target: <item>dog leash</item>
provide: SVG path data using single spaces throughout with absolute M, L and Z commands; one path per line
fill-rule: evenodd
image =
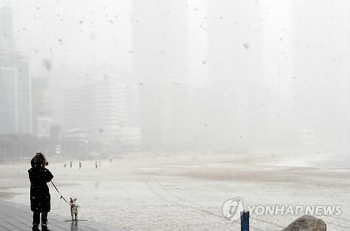
M 69 204 L 67 200 L 63 197 L 53 182 L 52 180 L 51 182 L 52 184 L 56 190 L 59 194 L 60 195 L 60 199 L 62 199 L 68 204 Z

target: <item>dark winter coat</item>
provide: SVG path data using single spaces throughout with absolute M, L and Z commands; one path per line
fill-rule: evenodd
M 45 162 L 40 156 L 36 155 L 31 161 L 32 168 L 28 170 L 30 182 L 31 183 L 30 188 L 30 198 L 31 208 L 32 212 L 49 212 L 51 207 L 50 202 L 50 196 L 49 189 L 47 183 L 51 181 L 53 177 L 52 173 L 47 169 L 45 167 Z

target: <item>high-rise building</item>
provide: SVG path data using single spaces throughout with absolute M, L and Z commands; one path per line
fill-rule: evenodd
M 30 85 L 29 71 L 28 62 L 26 58 L 16 53 L 15 54 L 12 21 L 12 13 L 10 8 L 1 8 L 0 11 L 0 133 L 6 134 L 17 133 L 31 133 L 31 108 Z
M 77 89 L 69 89 L 65 90 L 65 93 L 63 98 L 64 106 L 64 118 L 63 127 L 66 129 L 79 129 L 81 125 L 80 126 L 80 121 L 83 104 L 81 89 L 79 88 L 75 88 Z
M 209 111 L 206 113 L 207 129 L 208 134 L 217 134 L 208 140 L 214 150 L 240 150 L 245 148 L 247 138 L 254 129 L 252 125 L 253 118 L 252 111 L 261 100 L 262 96 L 256 91 L 262 82 L 262 70 L 261 66 L 262 56 L 262 32 L 260 12 L 260 3 L 255 3 L 248 1 L 236 1 L 224 0 L 219 3 L 212 1 L 207 1 L 208 55 L 207 64 L 209 68 L 208 84 L 210 98 L 208 102 L 208 107 Z M 254 96 L 260 95 L 253 99 Z
M 350 99 L 349 95 L 350 85 L 350 40 L 350 20 L 349 16 L 350 2 L 346 1 L 325 2 L 318 6 L 318 1 L 314 0 L 304 4 L 298 1 L 293 1 L 287 5 L 291 12 L 289 18 L 289 23 L 293 25 L 293 39 L 291 43 L 294 58 L 293 61 L 293 79 L 294 84 L 293 89 L 290 90 L 292 99 L 295 99 L 294 111 L 295 119 L 298 123 L 299 134 L 302 139 L 305 146 L 320 154 L 325 152 L 335 154 L 348 153 L 350 146 Z
M 51 106 L 51 96 L 48 84 L 48 78 L 33 78 L 31 87 L 32 91 L 31 90 L 32 96 L 32 128 L 33 134 L 39 137 L 49 137 L 51 132 L 50 131 L 53 119 L 53 112 Z
M 10 53 L 14 51 L 14 44 L 13 29 L 12 12 L 10 8 L 0 8 L 0 53 Z
M 185 0 L 174 1 L 170 0 L 157 2 L 151 1 L 134 0 L 132 3 L 132 18 L 133 36 L 132 41 L 133 47 L 132 51 L 133 61 L 133 79 L 138 83 L 140 124 L 142 137 L 142 148 L 146 150 L 152 150 L 166 148 L 170 148 L 170 146 L 179 146 L 186 142 L 185 134 L 186 130 L 182 130 L 183 136 L 174 136 L 169 134 L 174 134 L 181 130 L 184 125 L 178 123 L 174 116 L 178 118 L 182 117 L 181 121 L 186 121 L 186 111 L 179 107 L 179 100 L 183 100 L 186 84 L 182 84 L 188 81 L 188 28 L 187 5 Z M 185 107 L 186 102 L 180 102 Z
M 125 126 L 127 110 L 127 98 L 126 85 L 120 83 L 116 80 L 107 76 L 102 77 L 102 78 L 88 82 L 78 89 L 72 89 L 67 91 L 64 101 L 65 107 L 65 125 L 64 123 L 65 130 L 79 129 L 81 133 L 85 134 L 85 139 L 104 145 L 111 145 L 114 141 L 118 140 L 121 133 L 121 129 Z
M 266 87 L 265 96 L 266 102 L 264 105 L 264 119 L 266 126 L 260 130 L 264 130 L 265 143 L 271 148 L 274 147 L 281 150 L 292 147 L 300 146 L 298 142 L 299 138 L 298 129 L 298 124 L 296 116 L 297 112 L 295 109 L 296 100 L 295 95 L 295 80 L 294 76 L 295 62 L 295 52 L 293 46 L 295 42 L 294 19 L 296 12 L 293 12 L 293 1 L 276 1 L 267 1 L 261 2 L 261 10 L 263 17 L 263 35 L 262 39 L 263 49 L 263 79 Z
M 15 54 L 6 54 L 0 53 L 0 133 L 31 133 L 31 106 L 30 83 L 28 64 L 27 60 L 25 58 Z

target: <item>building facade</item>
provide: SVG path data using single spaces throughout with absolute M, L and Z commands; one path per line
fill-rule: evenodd
M 65 120 L 64 127 L 66 131 L 78 129 L 84 135 L 84 139 L 105 146 L 110 146 L 115 142 L 120 142 L 123 133 L 122 130 L 125 126 L 127 119 L 127 88 L 125 84 L 122 84 L 117 80 L 108 76 L 102 76 L 104 77 L 88 82 L 78 89 L 71 89 L 66 92 L 66 96 L 64 100 L 65 110 L 64 109 Z
M 10 8 L 0 8 L 0 53 L 10 53 L 14 51 L 14 44 L 13 29 L 13 25 L 12 12 Z
M 183 124 L 178 122 L 181 116 L 184 122 L 186 119 L 186 110 L 182 110 L 186 103 L 185 101 L 179 103 L 179 100 L 184 100 L 187 84 L 181 84 L 188 81 L 188 27 L 187 4 L 185 0 L 174 1 L 148 2 L 140 0 L 134 0 L 132 3 L 132 18 L 133 36 L 132 41 L 133 47 L 132 51 L 133 65 L 133 77 L 138 84 L 140 125 L 141 129 L 141 145 L 143 150 L 153 150 L 170 149 L 181 146 L 188 141 L 186 133 L 187 129 L 183 130 Z M 181 130 L 182 135 L 175 135 Z
M 14 49 L 14 43 L 12 23 L 12 13 L 10 9 L 6 8 L 1 8 L 0 11 L 0 134 L 9 134 L 20 133 L 31 134 L 31 102 L 29 68 L 27 59 L 24 57 L 16 53 Z
M 32 78 L 31 90 L 32 96 L 32 131 L 34 136 L 41 137 L 50 137 L 50 130 L 52 125 L 53 119 L 52 103 L 51 94 L 49 89 L 49 85 L 48 78 Z
M 27 59 L 15 54 L 8 54 L 0 53 L 0 125 L 0 133 L 24 133 L 31 134 L 31 105 L 30 82 L 28 64 Z

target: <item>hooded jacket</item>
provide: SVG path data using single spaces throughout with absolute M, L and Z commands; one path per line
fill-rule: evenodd
M 28 170 L 30 182 L 31 183 L 30 188 L 30 200 L 31 208 L 32 212 L 49 212 L 51 207 L 50 202 L 50 196 L 49 189 L 47 183 L 53 179 L 53 175 L 49 170 L 44 167 L 46 162 L 42 155 L 37 155 L 32 158 L 31 163 L 32 168 Z

